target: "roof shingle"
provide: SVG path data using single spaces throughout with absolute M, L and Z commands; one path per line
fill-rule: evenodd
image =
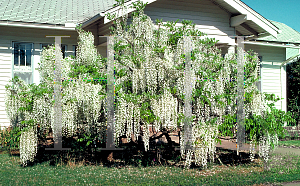
M 297 31 L 283 23 L 278 22 L 269 20 L 271 21 L 270 22 L 280 29 L 281 31 L 282 32 L 277 35 L 277 40 L 276 38 L 272 36 L 268 36 L 256 39 L 259 40 L 267 41 L 282 42 L 299 43 L 300 43 L 300 32 Z
M 5 21 L 16 21 L 29 22 L 42 23 L 55 24 L 62 25 L 66 23 L 81 23 L 86 20 L 100 13 L 113 7 L 113 4 L 115 4 L 115 0 L 46 0 L 0 0 L 0 20 Z

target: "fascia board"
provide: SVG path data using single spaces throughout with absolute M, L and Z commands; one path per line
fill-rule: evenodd
M 82 23 L 82 28 L 84 28 L 99 20 L 99 19 L 103 17 L 101 14 L 98 14 L 96 15 L 90 19 Z
M 8 22 L 0 22 L 0 26 L 6 26 L 19 27 L 34 28 L 47 29 L 64 30 L 75 31 L 75 28 L 71 27 L 73 28 L 60 26 L 53 25 L 55 26 L 41 25 L 32 23 L 28 24 L 29 23 L 23 23 L 25 24 L 11 22 L 7 21 Z
M 116 18 L 118 18 L 122 16 L 132 12 L 136 10 L 133 8 L 128 8 L 135 3 L 139 1 L 139 0 L 133 0 L 128 2 L 127 2 L 124 4 L 127 9 L 125 12 L 121 12 L 121 7 L 119 6 L 115 7 L 104 12 L 100 13 L 100 15 L 104 17 L 104 24 L 106 24 L 111 21 L 107 18 L 106 14 L 111 13 L 109 14 L 116 13 Z M 141 0 L 143 3 L 147 3 L 149 4 L 158 0 Z
M 291 48 L 300 49 L 300 46 L 295 46 L 280 44 L 266 43 L 260 42 L 256 42 L 246 41 L 242 43 L 246 44 L 255 45 L 270 46 L 275 47 L 287 48 Z
M 273 25 L 266 19 L 262 16 L 257 13 L 250 8 L 246 6 L 239 0 L 222 0 L 225 2 L 229 5 L 231 6 L 242 14 L 248 15 L 247 16 L 247 20 L 251 20 L 252 21 L 262 28 L 268 32 L 273 36 L 277 38 L 277 33 L 279 33 L 279 29 Z

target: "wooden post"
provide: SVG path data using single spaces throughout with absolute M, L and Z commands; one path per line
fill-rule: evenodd
M 245 142 L 245 129 L 244 122 L 245 118 L 244 107 L 244 42 L 244 37 L 237 37 L 238 48 L 237 49 L 237 141 L 238 147 L 242 147 Z
M 184 150 L 187 150 L 191 148 L 192 146 L 192 140 L 191 142 L 192 136 L 192 109 L 191 96 L 192 92 L 191 83 L 191 40 L 192 40 L 191 36 L 186 36 L 188 37 L 184 37 L 185 60 L 185 79 L 184 88 L 185 96 L 184 113 L 185 117 L 184 124 L 184 144 L 185 142 Z

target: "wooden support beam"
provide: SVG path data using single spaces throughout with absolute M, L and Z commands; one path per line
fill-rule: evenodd
M 241 36 L 243 35 L 238 31 L 236 29 L 236 35 Z
M 248 25 L 246 23 L 242 23 L 241 26 L 250 32 L 257 37 L 258 37 L 258 32 L 256 31 Z
M 237 16 L 231 17 L 230 21 L 231 27 L 235 27 L 239 25 L 240 25 L 246 21 L 247 21 L 247 15 L 241 14 L 243 15 L 239 15 Z

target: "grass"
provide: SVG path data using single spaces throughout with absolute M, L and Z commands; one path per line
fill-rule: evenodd
M 204 170 L 197 168 L 187 170 L 178 167 L 168 166 L 141 167 L 127 166 L 122 168 L 99 166 L 85 166 L 82 164 L 77 164 L 70 162 L 66 165 L 62 165 L 58 164 L 54 166 L 50 166 L 48 161 L 33 166 L 21 167 L 19 163 L 19 156 L 12 156 L 3 152 L 0 156 L 0 185 L 249 185 L 266 183 L 285 182 L 300 180 L 300 157 L 292 155 L 283 156 L 279 155 L 275 155 L 271 156 L 271 160 L 272 164 L 269 171 L 264 171 L 262 167 L 262 163 L 258 158 L 254 163 L 234 166 L 230 165 L 209 164 L 208 169 Z
M 281 146 L 286 146 L 290 147 L 291 146 L 300 147 L 300 140 L 289 140 L 287 141 L 278 141 L 278 145 Z
M 290 147 L 291 146 L 300 147 L 300 139 L 293 138 L 291 139 L 282 140 L 282 139 L 278 141 L 278 146 L 286 146 Z M 250 141 L 246 141 L 247 144 L 250 144 Z

